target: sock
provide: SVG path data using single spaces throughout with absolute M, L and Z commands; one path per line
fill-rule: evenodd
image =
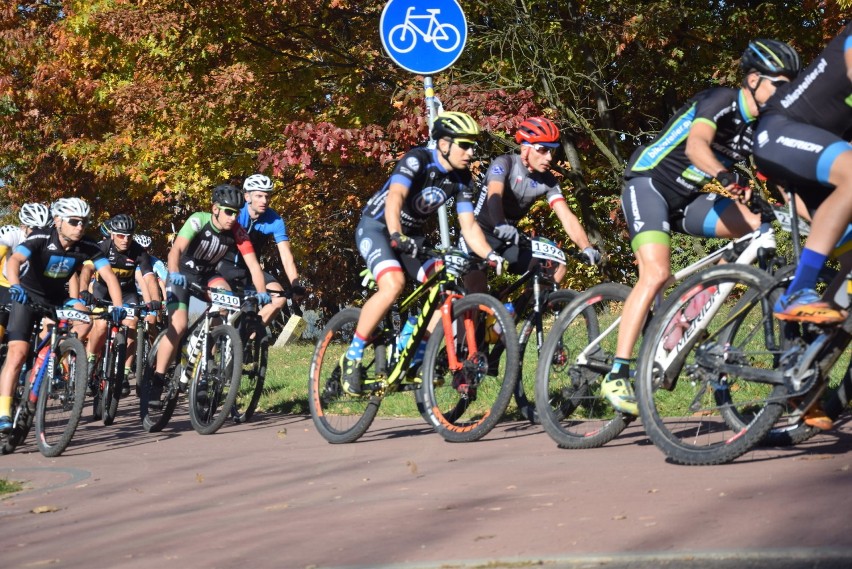
M 630 366 L 633 360 L 615 357 L 612 369 L 609 375 L 609 380 L 618 379 L 629 379 L 629 374 Z
M 7 416 L 11 417 L 12 396 L 0 396 L 0 416 Z
M 794 278 L 786 292 L 786 296 L 790 296 L 794 293 L 804 289 L 814 289 L 816 285 L 818 275 L 825 264 L 827 256 L 806 248 L 802 252 L 796 271 Z
M 346 353 L 346 358 L 353 361 L 357 361 L 363 359 L 363 353 L 368 339 L 362 337 L 357 333 L 355 333 L 352 341 Z

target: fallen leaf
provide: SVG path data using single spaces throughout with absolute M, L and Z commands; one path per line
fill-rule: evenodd
M 285 438 L 287 435 L 287 429 L 285 428 L 283 428 L 279 430 L 278 429 L 277 436 L 280 440 L 281 439 Z
M 31 513 L 39 514 L 55 512 L 59 511 L 63 508 L 57 506 L 49 505 L 39 506 L 31 510 Z
M 204 481 L 204 477 L 202 474 L 198 473 L 196 475 L 196 479 L 197 483 L 203 483 Z
M 611 519 L 616 520 L 626 520 L 628 516 L 624 515 L 616 515 Z
M 418 472 L 418 468 L 417 464 L 413 461 L 406 461 L 406 465 L 409 469 L 411 474 L 417 474 Z

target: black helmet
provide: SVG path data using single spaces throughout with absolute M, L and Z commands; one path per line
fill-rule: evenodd
M 801 61 L 797 51 L 785 42 L 769 39 L 756 39 L 751 41 L 742 56 L 740 64 L 741 71 L 745 74 L 754 70 L 761 74 L 773 76 L 782 75 L 791 80 L 795 79 L 801 69 Z
M 239 189 L 232 185 L 228 184 L 222 184 L 217 186 L 213 189 L 212 196 L 213 204 L 234 209 L 239 210 L 244 202 L 243 196 Z
M 442 112 L 434 121 L 432 128 L 431 136 L 435 141 L 445 137 L 449 137 L 454 139 L 459 138 L 474 139 L 478 137 L 480 133 L 479 127 L 475 120 L 468 114 L 459 112 Z
M 126 234 L 130 234 L 134 232 L 135 228 L 135 223 L 132 217 L 126 214 L 120 214 L 113 217 L 105 224 L 107 229 L 111 232 Z

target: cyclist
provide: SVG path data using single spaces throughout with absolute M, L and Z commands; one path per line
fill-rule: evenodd
M 762 111 L 756 134 L 755 160 L 762 173 L 788 187 L 795 189 L 813 215 L 810 235 L 800 257 L 793 281 L 775 305 L 776 318 L 817 323 L 828 323 L 842 321 L 845 315 L 834 305 L 823 300 L 815 288 L 818 276 L 829 254 L 842 255 L 852 250 L 852 167 L 852 145 L 848 142 L 852 121 L 852 107 L 850 103 L 850 82 L 852 78 L 852 24 L 848 24 L 826 47 L 821 54 L 790 84 L 781 85 Z
M 247 233 L 236 220 L 244 200 L 238 188 L 229 184 L 220 184 L 212 190 L 212 212 L 196 212 L 189 217 L 179 232 L 169 252 L 168 263 L 167 307 L 170 315 L 168 333 L 161 339 L 149 395 L 149 407 L 158 408 L 165 383 L 164 376 L 175 351 L 187 329 L 191 283 L 206 287 L 229 288 L 227 281 L 215 271 L 219 261 L 235 249 L 242 255 L 256 289 L 260 305 L 267 305 L 271 300 L 266 291 L 264 277 Z
M 143 301 L 153 309 L 159 308 L 160 297 L 150 258 L 144 248 L 132 239 L 136 226 L 134 219 L 128 214 L 117 214 L 104 223 L 110 235 L 101 241 L 97 246 L 108 260 L 120 284 L 124 304 L 139 304 L 139 296 L 136 285 L 139 280 Z M 107 332 L 107 322 L 103 320 L 95 320 L 88 338 L 87 347 L 90 376 L 93 370 L 97 356 L 102 352 Z M 135 334 L 127 334 L 127 353 L 122 395 L 129 395 L 129 381 L 130 363 L 135 353 Z M 92 286 L 91 299 L 85 293 L 81 294 L 81 299 L 103 301 L 108 295 L 108 290 L 99 274 Z M 92 262 L 86 262 L 81 270 L 80 283 L 89 283 L 94 268 Z M 122 323 L 131 330 L 136 330 L 137 318 L 126 318 Z
M 6 277 L 6 262 L 17 246 L 23 242 L 33 229 L 46 228 L 53 224 L 48 207 L 40 203 L 24 203 L 19 212 L 20 225 L 7 225 L 0 228 L 0 265 L 3 269 L 0 273 L 0 304 L 7 307 L 11 301 L 9 290 L 10 284 Z M 4 341 L 10 313 L 6 310 L 0 310 L 0 342 Z
M 528 269 L 533 259 L 531 249 L 519 244 L 518 222 L 527 215 L 536 201 L 545 196 L 568 236 L 583 252 L 591 265 L 600 262 L 600 253 L 592 246 L 584 229 L 565 201 L 558 181 L 551 171 L 551 162 L 560 145 L 558 127 L 550 120 L 543 117 L 532 117 L 522 122 L 514 135 L 521 152 L 502 155 L 495 159 L 488 168 L 485 180 L 486 191 L 481 192 L 475 207 L 475 216 L 489 243 L 509 263 L 508 270 L 519 275 Z M 471 271 L 465 279 L 470 290 L 485 291 L 485 286 L 483 271 Z M 554 276 L 557 282 L 561 281 L 566 272 L 565 266 L 559 265 Z
M 255 251 L 258 254 L 271 237 L 274 241 L 285 272 L 296 300 L 305 295 L 305 290 L 299 283 L 298 273 L 284 222 L 280 215 L 268 206 L 273 189 L 273 184 L 270 178 L 261 174 L 254 174 L 245 179 L 243 186 L 245 202 L 240 210 L 238 221 L 247 231 Z M 267 290 L 275 293 L 270 304 L 262 309 L 259 313 L 264 325 L 274 318 L 286 302 L 283 287 L 271 274 L 264 272 Z M 232 284 L 245 285 L 247 271 L 244 263 L 238 254 L 224 257 L 217 271 Z
M 652 142 L 637 149 L 628 163 L 623 183 L 622 202 L 633 250 L 638 262 L 639 278 L 624 305 L 613 367 L 602 382 L 602 393 L 617 410 L 634 415 L 639 414 L 629 377 L 632 352 L 654 298 L 670 278 L 670 234 L 672 229 L 692 236 L 735 238 L 759 227 L 760 217 L 735 200 L 712 193 L 698 193 L 712 179 L 737 196 L 747 189 L 747 178 L 728 169 L 734 163 L 745 159 L 751 154 L 754 124 L 761 108 L 775 91 L 778 84 L 794 79 L 800 68 L 800 60 L 796 51 L 786 43 L 769 39 L 756 39 L 749 43 L 741 58 L 742 83 L 740 88 L 712 88 L 696 94 L 672 117 Z M 683 333 L 681 328 L 675 328 L 671 334 Z
M 349 394 L 359 394 L 361 390 L 361 361 L 365 346 L 372 332 L 404 288 L 405 282 L 403 267 L 413 278 L 421 270 L 421 263 L 415 258 L 425 239 L 421 227 L 444 202 L 454 197 L 461 231 L 470 248 L 501 271 L 504 261 L 488 244 L 473 215 L 472 177 L 469 166 L 480 130 L 473 118 L 461 112 L 443 112 L 435 120 L 430 135 L 437 143 L 434 149 L 418 147 L 407 152 L 398 163 L 382 189 L 371 197 L 364 209 L 355 233 L 358 249 L 376 280 L 378 290 L 363 306 L 351 345 L 340 361 L 343 371 L 343 387 Z
M 11 429 L 10 411 L 14 387 L 30 348 L 29 343 L 35 311 L 27 304 L 28 299 L 47 305 L 61 305 L 67 298 L 65 287 L 67 282 L 71 298 L 75 300 L 79 293 L 77 280 L 72 278 L 84 261 L 90 260 L 109 291 L 112 304 L 109 310 L 113 321 L 121 321 L 127 313 L 122 306 L 121 289 L 108 261 L 94 242 L 84 237 L 85 228 L 89 222 L 90 210 L 87 202 L 78 198 L 61 198 L 51 206 L 55 227 L 34 229 L 23 243 L 17 246 L 6 265 L 12 303 L 7 332 L 8 348 L 6 360 L 0 373 L 0 432 Z M 21 269 L 28 262 L 26 270 Z
M 152 268 L 155 275 L 160 293 L 157 299 L 162 300 L 165 296 L 165 291 L 168 274 L 168 270 L 165 263 L 160 259 L 151 254 L 150 249 L 153 242 L 151 237 L 145 234 L 133 233 L 133 240 L 141 246 L 148 254 L 151 261 Z M 141 287 L 138 292 L 141 294 Z

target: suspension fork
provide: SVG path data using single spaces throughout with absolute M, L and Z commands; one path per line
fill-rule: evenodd
M 446 297 L 441 306 L 441 316 L 445 339 L 448 339 L 445 343 L 447 353 L 449 370 L 457 371 L 463 368 L 463 362 L 459 361 L 454 339 L 452 306 L 454 301 L 463 298 L 463 295 L 452 292 L 445 292 Z M 468 348 L 468 353 L 474 354 L 478 351 L 477 348 L 475 334 L 475 325 L 471 318 L 465 318 L 463 321 L 466 340 Z

